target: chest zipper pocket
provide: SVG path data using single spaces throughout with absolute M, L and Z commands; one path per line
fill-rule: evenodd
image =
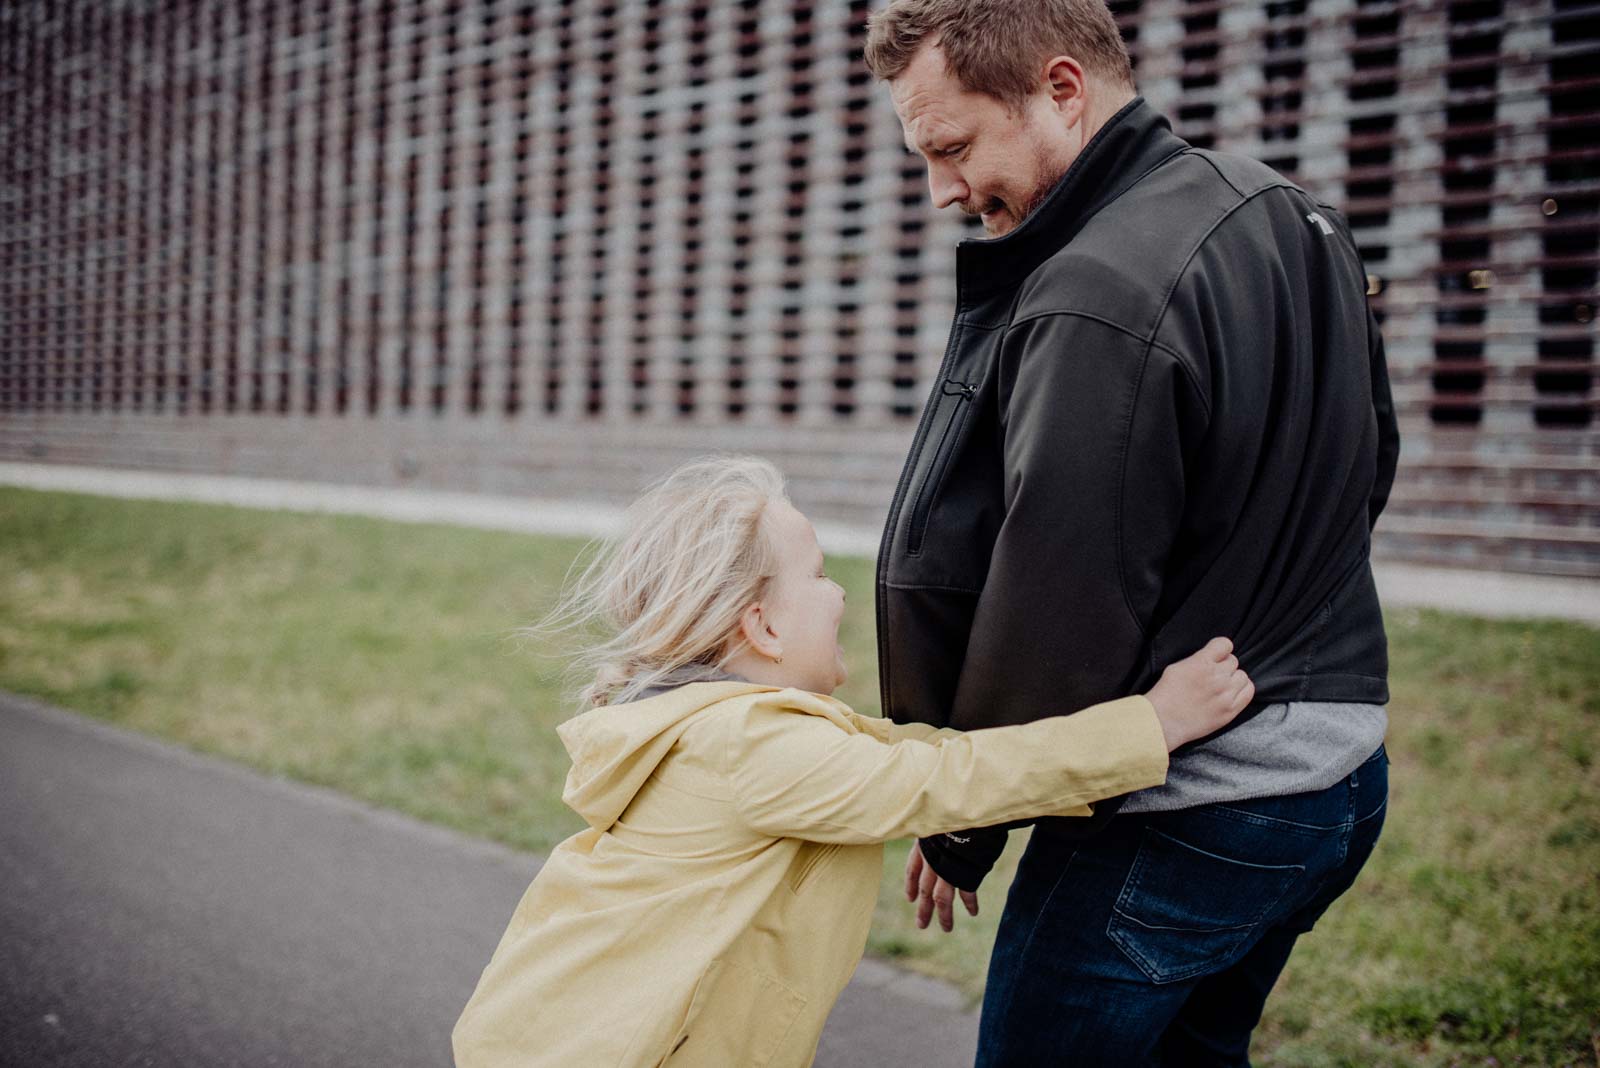
M 952 454 L 960 437 L 960 431 L 978 386 L 948 379 L 941 383 L 941 395 L 956 397 L 941 433 L 932 462 L 913 502 L 907 538 L 908 555 L 918 555 L 922 547 L 933 502 L 937 495 Z

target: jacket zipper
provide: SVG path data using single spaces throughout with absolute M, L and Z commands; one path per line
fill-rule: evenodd
M 891 716 L 890 692 L 892 667 L 890 657 L 887 614 L 887 578 L 895 533 L 900 513 L 917 458 L 935 413 L 930 407 L 923 414 L 905 465 L 898 479 L 881 538 L 875 569 L 877 639 L 879 660 L 881 715 Z M 962 330 L 959 313 L 949 334 L 939 373 L 941 383 L 947 378 Z M 956 306 L 960 306 L 960 286 L 958 277 Z
M 944 472 L 960 435 L 960 429 L 977 386 L 948 379 L 941 384 L 941 394 L 957 398 L 947 420 L 932 462 L 914 501 L 907 536 L 907 550 L 909 555 L 918 555 L 921 550 L 933 502 L 942 483 Z

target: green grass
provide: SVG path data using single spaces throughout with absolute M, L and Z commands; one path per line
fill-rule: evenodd
M 124 501 L 0 488 L 0 684 L 122 725 L 527 849 L 546 850 L 579 826 L 558 801 L 567 761 L 550 728 L 570 714 L 558 660 L 507 635 L 548 606 L 579 545 L 577 541 L 350 518 L 269 513 L 200 505 Z M 1389 614 L 1392 655 L 1392 804 L 1383 840 L 1359 883 L 1302 942 L 1268 1006 L 1253 1054 L 1258 1064 L 1280 1066 L 1596 1065 L 1600 1054 L 1600 632 L 1574 624 L 1503 622 L 1404 610 Z M 975 998 L 1022 836 L 1016 834 L 999 871 L 985 884 L 976 921 L 959 912 L 956 935 L 916 931 L 899 891 L 906 844 L 891 845 L 870 949 L 881 956 L 955 981 Z M 877 713 L 870 564 L 852 559 L 829 561 L 850 594 L 843 637 L 854 674 L 839 696 L 863 712 Z

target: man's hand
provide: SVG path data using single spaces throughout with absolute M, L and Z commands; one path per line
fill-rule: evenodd
M 952 885 L 937 875 L 933 868 L 925 863 L 918 843 L 914 841 L 907 859 L 905 888 L 907 900 L 917 904 L 917 929 L 925 929 L 936 907 L 941 928 L 947 933 L 952 932 L 954 923 L 953 898 L 957 892 Z M 963 890 L 958 892 L 969 915 L 976 916 L 978 912 L 977 894 Z

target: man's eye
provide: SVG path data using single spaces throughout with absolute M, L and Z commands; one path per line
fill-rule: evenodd
M 939 154 L 945 158 L 952 158 L 962 153 L 967 147 L 965 143 L 940 150 Z

